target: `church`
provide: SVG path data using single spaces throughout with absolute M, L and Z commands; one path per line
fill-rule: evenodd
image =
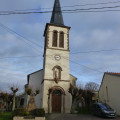
M 36 107 L 40 108 L 44 108 L 46 113 L 52 113 L 56 112 L 63 113 L 70 113 L 72 101 L 72 97 L 70 93 L 68 91 L 70 87 L 70 83 L 71 84 L 74 86 L 76 86 L 76 82 L 77 78 L 70 74 L 69 61 L 69 51 L 70 53 L 69 44 L 69 35 L 70 27 L 65 25 L 64 22 L 63 18 L 60 4 L 59 0 L 55 0 L 55 1 L 50 22 L 51 23 L 47 23 L 44 32 L 45 41 L 44 44 L 43 65 L 43 69 L 40 70 L 30 74 L 27 77 L 27 87 L 30 87 L 34 90 L 38 89 L 40 90 L 40 94 L 35 97 Z M 28 96 L 27 99 L 27 103 L 29 99 L 29 97 Z

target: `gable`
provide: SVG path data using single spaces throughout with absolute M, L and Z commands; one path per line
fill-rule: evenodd
M 28 75 L 27 78 L 27 84 L 29 84 L 30 77 L 35 77 L 40 75 L 43 74 L 43 69 L 42 69 L 40 70 L 39 70 Z
M 99 90 L 100 91 L 102 86 L 106 83 L 110 84 L 110 83 L 114 82 L 116 85 L 117 83 L 118 85 L 117 80 L 120 80 L 120 75 L 116 73 L 104 73 L 101 84 Z
M 69 74 L 70 76 L 70 80 L 77 80 L 77 78 L 71 74 Z

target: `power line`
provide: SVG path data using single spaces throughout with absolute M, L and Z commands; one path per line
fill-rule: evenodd
M 101 11 L 80 11 L 68 12 L 63 12 L 66 13 L 96 13 L 94 12 L 98 13 L 103 12 L 101 13 L 106 12 L 119 12 L 120 10 L 103 10 Z
M 86 68 L 90 70 L 95 71 L 100 73 L 104 73 L 102 72 L 97 70 L 84 65 L 76 62 L 68 59 L 64 57 L 62 57 L 63 59 L 68 60 L 73 63 Z M 6 59 L 17 58 L 21 58 L 34 57 L 43 57 L 39 55 L 34 55 L 36 56 L 25 56 L 13 57 L 1 57 L 0 59 Z M 73 70 L 72 70 L 72 71 L 76 72 Z M 48 57 L 50 57 L 49 55 Z M 51 56 L 52 56 L 52 55 L 51 54 Z M 78 73 L 77 72 L 77 74 L 78 74 Z
M 60 8 L 65 8 L 74 7 L 83 6 L 87 6 L 98 5 L 111 4 L 120 3 L 120 1 L 116 1 L 114 2 L 105 2 L 99 3 L 87 4 L 83 4 L 75 5 L 67 6 L 63 6 Z M 26 11 L 30 11 L 34 10 L 32 11 L 36 10 L 49 9 L 53 9 L 53 7 L 48 7 L 50 8 L 37 8 L 39 9 L 35 8 L 29 9 L 18 10 L 4 11 L 0 11 L 0 13 L 6 13 L 11 12 L 15 12 L 24 11 L 22 12 Z
M 29 43 L 26 41 L 28 41 L 36 45 L 38 45 L 34 43 L 34 42 L 27 39 L 16 32 L 4 25 L 0 23 L 0 27 L 4 29 L 13 34 L 15 34 L 23 39 L 19 39 L 21 40 L 27 44 L 27 46 L 28 44 L 30 48 L 32 48 L 38 52 L 41 53 L 39 52 L 43 53 L 40 51 L 38 51 L 40 50 L 34 47 Z M 32 47 L 30 47 L 30 46 L 31 46 Z M 40 46 L 39 45 L 39 47 L 40 47 Z
M 94 53 L 99 52 L 104 52 L 115 51 L 119 51 L 120 49 L 111 49 L 107 50 L 102 50 L 90 51 L 77 52 L 70 53 L 70 54 L 74 54 L 87 53 L 92 53 L 96 52 Z
M 99 71 L 90 67 L 86 66 L 82 64 L 80 64 L 74 61 L 70 60 L 69 61 L 80 66 L 82 66 L 90 70 L 95 71 L 100 73 L 104 73 L 101 71 Z
M 33 14 L 46 13 L 51 13 L 53 11 L 46 11 L 42 12 L 38 11 L 36 12 L 12 12 L 4 13 L 0 13 L 0 15 L 9 15 L 22 14 L 20 15 L 25 14 Z
M 0 26 L 3 28 L 4 28 L 9 31 L 16 34 L 17 35 L 26 40 L 32 43 L 33 44 L 34 44 L 39 47 L 44 48 L 42 46 L 30 40 L 29 40 L 21 35 L 10 28 L 9 28 L 1 23 L 0 22 Z
M 99 12 L 97 11 L 88 11 L 91 10 L 99 10 L 106 9 L 119 8 L 120 6 L 110 6 L 108 7 L 102 7 L 90 8 L 76 9 L 74 9 L 62 10 L 63 13 L 72 13 L 75 12 L 73 13 L 82 12 Z M 4 13 L 0 13 L 0 15 L 6 15 L 19 14 L 37 14 L 40 13 L 38 14 L 43 13 L 50 13 L 53 11 L 41 11 L 43 12 L 39 11 L 34 11 L 36 12 L 33 11 L 31 12 L 12 12 Z M 120 11 L 120 10 L 104 10 L 107 11 Z M 98 11 L 101 12 L 105 12 L 103 11 Z M 58 10 L 58 12 L 59 12 L 59 11 Z
M 100 7 L 96 8 L 98 7 L 94 8 L 85 8 L 80 9 L 68 10 L 63 10 L 63 12 L 68 11 L 66 12 L 73 11 L 77 11 L 88 10 L 92 10 L 95 9 L 94 10 L 98 9 L 96 10 L 100 9 L 104 9 L 111 8 L 109 9 L 114 8 L 119 8 L 120 6 L 110 6 L 108 7 Z
M 34 57 L 43 57 L 39 55 L 35 55 L 37 56 L 23 56 L 11 57 L 0 57 L 0 59 L 7 59 L 20 58 L 26 58 L 31 57 L 29 58 Z
M 108 49 L 110 50 L 105 50 L 91 51 L 79 52 L 69 53 L 72 54 L 77 54 L 84 53 L 82 54 L 87 53 L 92 53 L 96 52 L 94 53 L 99 52 L 104 52 L 115 51 L 119 51 L 120 49 Z M 39 55 L 34 55 L 36 56 L 20 56 L 6 57 L 0 57 L 0 59 L 6 59 L 17 58 L 21 58 L 34 57 L 43 57 Z M 65 57 L 64 56 L 64 58 L 65 58 Z
M 96 5 L 105 4 L 109 4 L 120 3 L 120 1 L 116 1 L 114 2 L 105 2 L 99 3 L 87 4 L 77 5 L 65 6 L 64 6 L 60 8 L 67 7 L 72 7 L 83 6 L 87 6 Z

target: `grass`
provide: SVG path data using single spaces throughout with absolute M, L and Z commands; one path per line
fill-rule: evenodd
M 0 113 L 0 120 L 12 120 L 12 114 L 9 112 L 3 112 L 5 113 Z

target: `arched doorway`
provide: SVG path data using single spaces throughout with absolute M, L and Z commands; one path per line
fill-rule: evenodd
M 60 90 L 59 89 L 55 89 L 52 93 L 52 112 L 55 112 L 53 113 L 58 112 L 56 113 L 61 112 L 61 107 L 62 103 L 61 105 L 62 101 L 62 94 Z

